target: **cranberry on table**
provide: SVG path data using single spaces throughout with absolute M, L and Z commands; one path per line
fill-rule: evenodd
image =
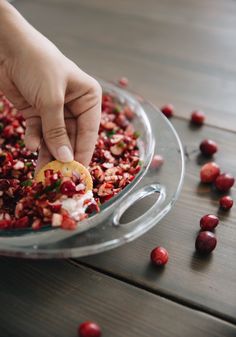
M 220 170 L 219 166 L 215 163 L 213 161 L 202 166 L 201 170 L 200 171 L 200 178 L 202 183 L 210 183 L 214 182 L 219 175 L 220 174 Z
M 215 234 L 209 231 L 203 231 L 199 233 L 196 239 L 195 246 L 196 249 L 199 253 L 204 254 L 208 254 L 212 252 L 215 248 L 217 243 L 217 240 Z
M 168 262 L 169 256 L 169 255 L 166 249 L 162 247 L 157 247 L 153 249 L 151 253 L 151 259 L 152 263 L 158 266 L 162 266 L 166 264 Z
M 164 158 L 160 155 L 157 154 L 153 156 L 151 163 L 151 168 L 153 169 L 157 169 L 162 166 L 164 162 Z
M 193 111 L 191 115 L 191 122 L 196 125 L 202 125 L 204 123 L 205 119 L 205 113 L 201 111 Z
M 230 210 L 228 209 L 232 208 L 234 202 L 232 198 L 229 196 L 225 196 L 221 197 L 219 201 L 220 207 L 221 209 L 226 210 Z
M 225 173 L 221 174 L 216 178 L 215 183 L 216 188 L 221 192 L 225 192 L 229 190 L 234 184 L 235 180 L 233 176 L 230 174 Z
M 125 77 L 121 77 L 118 81 L 119 85 L 123 87 L 127 87 L 128 85 L 128 79 Z
M 78 329 L 78 336 L 81 337 L 100 337 L 101 335 L 101 330 L 99 326 L 95 323 L 90 321 L 86 321 L 81 324 L 80 325 Z
M 174 112 L 174 106 L 171 104 L 167 104 L 165 105 L 160 109 L 163 114 L 168 118 L 171 118 L 173 116 Z
M 211 156 L 218 151 L 218 147 L 216 143 L 212 140 L 208 139 L 206 139 L 202 141 L 199 147 L 202 154 L 206 156 Z
M 210 214 L 208 214 L 204 216 L 200 219 L 200 226 L 202 230 L 210 231 L 214 229 L 219 223 L 219 218 L 217 216 Z

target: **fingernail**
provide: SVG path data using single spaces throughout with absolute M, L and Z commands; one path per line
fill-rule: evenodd
M 71 151 L 68 146 L 62 146 L 57 150 L 58 154 L 59 160 L 63 162 L 69 162 L 73 160 L 73 155 Z

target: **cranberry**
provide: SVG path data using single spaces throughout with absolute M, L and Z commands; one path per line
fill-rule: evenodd
M 15 223 L 15 227 L 18 228 L 25 228 L 29 226 L 29 217 L 27 216 L 25 216 L 19 219 L 16 219 Z
M 101 330 L 99 326 L 95 323 L 90 321 L 86 321 L 81 324 L 80 325 L 78 329 L 78 336 L 81 337 L 100 337 L 101 335 Z
M 119 85 L 123 87 L 127 87 L 128 85 L 128 79 L 125 77 L 121 77 L 118 81 Z
M 154 155 L 152 160 L 151 163 L 151 168 L 153 169 L 157 169 L 162 166 L 164 162 L 164 158 L 160 155 L 156 154 L 157 155 Z
M 6 229 L 11 228 L 11 225 L 12 221 L 10 220 L 3 219 L 5 220 L 0 220 L 0 229 Z
M 191 115 L 191 122 L 196 125 L 201 125 L 203 124 L 205 120 L 205 116 L 204 112 L 200 111 L 193 111 Z
M 0 191 L 4 191 L 8 190 L 9 186 L 10 188 L 10 184 L 9 180 L 5 179 L 0 179 Z
M 76 185 L 70 180 L 66 180 L 68 181 L 65 181 L 61 184 L 60 188 L 60 192 L 63 194 L 69 196 L 67 197 L 72 197 L 76 192 Z
M 219 202 L 221 209 L 225 210 L 229 210 L 233 205 L 233 203 L 234 203 L 232 198 L 229 196 L 224 196 L 220 198 Z
M 210 183 L 214 182 L 219 175 L 220 174 L 220 170 L 219 166 L 215 163 L 213 161 L 202 166 L 202 167 L 200 171 L 200 176 L 201 182 L 206 183 Z
M 169 104 L 165 105 L 160 109 L 163 114 L 168 118 L 171 118 L 173 116 L 174 112 L 174 106 L 172 104 Z
M 151 253 L 151 260 L 154 264 L 158 266 L 161 266 L 165 265 L 168 261 L 169 255 L 166 249 L 162 247 L 157 247 L 153 249 Z
M 216 178 L 215 183 L 216 188 L 221 192 L 225 192 L 229 190 L 234 184 L 235 180 L 233 176 L 232 175 L 223 173 L 224 174 L 221 174 Z
M 206 214 L 208 215 L 203 216 L 200 221 L 200 226 L 202 230 L 207 231 L 209 230 L 210 231 L 214 229 L 218 224 L 219 222 L 219 218 L 217 216 L 210 214 Z
M 196 239 L 195 246 L 196 250 L 200 253 L 204 254 L 208 254 L 214 250 L 216 246 L 217 242 L 217 240 L 215 234 L 209 231 L 204 231 L 199 233 Z
M 218 148 L 217 144 L 214 141 L 207 139 L 203 141 L 202 141 L 199 148 L 203 155 L 207 156 L 211 156 L 215 153 L 217 152 Z
M 76 224 L 75 220 L 69 217 L 69 215 L 64 214 L 63 217 L 61 224 L 61 227 L 64 229 L 70 230 L 74 230 L 76 228 Z

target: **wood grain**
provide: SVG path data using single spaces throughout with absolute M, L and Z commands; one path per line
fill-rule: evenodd
M 232 1 L 214 0 L 199 1 L 173 0 L 163 1 L 149 0 L 145 2 L 145 7 L 142 0 L 115 1 L 75 0 L 42 0 L 38 1 L 22 0 L 15 2 L 16 6 L 29 21 L 58 45 L 67 56 L 71 58 L 89 73 L 108 79 L 116 79 L 123 75 L 127 75 L 130 80 L 132 87 L 156 104 L 161 105 L 169 101 L 173 102 L 179 115 L 188 117 L 193 109 L 204 109 L 208 116 L 207 123 L 236 131 L 236 49 L 235 45 L 236 35 L 236 3 Z
M 236 278 L 236 271 L 235 267 L 236 253 L 235 247 L 236 237 L 235 225 L 236 221 L 236 211 L 235 207 L 228 213 L 219 212 L 221 222 L 215 231 L 218 238 L 218 244 L 215 251 L 208 258 L 202 258 L 195 254 L 194 244 L 196 235 L 200 228 L 199 223 L 200 217 L 209 213 L 218 214 L 218 203 L 219 195 L 211 191 L 210 187 L 199 185 L 199 173 L 200 165 L 206 161 L 199 155 L 198 146 L 200 140 L 208 137 L 218 142 L 220 151 L 215 157 L 216 162 L 220 164 L 223 171 L 231 172 L 235 175 L 234 148 L 233 144 L 236 144 L 236 134 L 208 127 L 193 130 L 185 121 L 173 120 L 174 124 L 181 137 L 189 156 L 186 160 L 186 174 L 184 187 L 180 198 L 170 214 L 165 217 L 157 226 L 141 238 L 130 244 L 124 246 L 113 251 L 80 260 L 111 275 L 121 278 L 167 297 L 173 298 L 178 301 L 183 301 L 200 309 L 236 323 L 236 294 L 235 290 Z M 151 249 L 158 245 L 162 245 L 169 251 L 170 261 L 164 270 L 158 270 L 149 265 L 149 256 Z M 232 191 L 232 196 L 236 199 L 235 187 Z M 161 172 L 159 178 L 161 182 Z
M 236 327 L 230 324 L 197 311 L 191 310 L 155 295 L 149 293 L 85 268 L 79 268 L 64 262 L 41 261 L 36 262 L 10 259 L 0 259 L 1 270 L 0 287 L 0 337 L 14 337 L 18 336 L 31 337 L 70 337 L 77 336 L 77 326 L 82 322 L 89 319 L 97 322 L 102 328 L 104 337 L 119 337 L 123 336 L 132 337 L 148 337 L 152 336 L 167 337 L 199 337 L 203 336 L 214 337 L 234 337 L 236 332 Z

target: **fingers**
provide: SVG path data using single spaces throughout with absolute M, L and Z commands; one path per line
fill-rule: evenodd
M 40 148 L 38 157 L 36 165 L 35 174 L 36 175 L 42 167 L 51 161 L 52 161 L 53 158 L 44 141 L 42 141 L 40 145 Z
M 86 166 L 88 166 L 91 160 L 98 134 L 98 130 L 99 124 L 96 119 L 96 115 L 99 108 L 97 105 L 85 113 L 79 116 L 77 120 L 77 132 L 75 148 L 75 160 L 76 160 Z
M 40 145 L 41 137 L 41 120 L 40 118 L 35 116 L 36 117 L 31 117 L 27 119 L 26 120 L 26 128 L 24 141 L 27 148 L 32 152 L 37 151 Z
M 50 152 L 54 158 L 60 161 L 65 162 L 69 162 L 73 160 L 73 153 L 71 144 L 67 134 L 64 117 L 64 100 L 59 100 L 54 103 L 47 106 L 44 106 L 40 113 L 41 117 L 42 125 L 43 137 L 46 144 Z
M 93 79 L 88 82 L 89 87 L 87 91 L 83 95 L 69 103 L 69 108 L 73 115 L 77 117 L 77 131 L 75 149 L 75 160 L 76 160 L 87 166 L 89 165 L 94 149 L 96 143 L 100 121 L 101 115 L 101 90 L 100 85 Z
M 69 137 L 70 141 L 73 151 L 73 153 L 75 152 L 76 136 L 77 131 L 77 127 L 76 123 L 77 123 L 76 119 L 73 117 L 71 118 L 66 118 L 65 121 L 68 137 Z

